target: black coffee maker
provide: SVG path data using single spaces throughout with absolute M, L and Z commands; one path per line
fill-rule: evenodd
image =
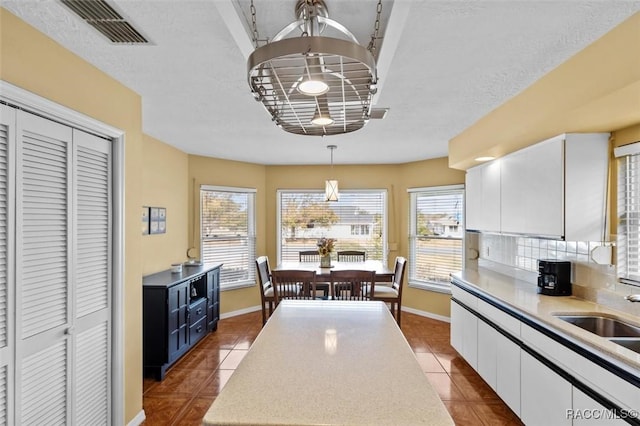
M 537 293 L 546 295 L 557 296 L 568 296 L 572 294 L 571 283 L 571 262 L 567 261 L 548 260 L 540 259 L 538 262 L 538 269 L 539 273 L 538 280 L 538 286 Z

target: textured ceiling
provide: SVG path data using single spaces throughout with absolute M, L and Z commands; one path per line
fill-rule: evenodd
M 2 6 L 141 95 L 143 107 L 143 132 L 188 153 L 265 164 L 325 164 L 329 161 L 328 144 L 339 145 L 333 159 L 336 164 L 400 163 L 446 156 L 448 141 L 640 9 L 640 1 L 525 1 L 468 1 L 454 0 L 438 1 L 382 0 L 381 44 L 378 63 L 381 86 L 373 106 L 391 108 L 384 120 L 371 120 L 363 129 L 350 134 L 322 138 L 292 135 L 277 129 L 264 109 L 249 92 L 246 76 L 246 56 L 251 50 L 249 0 L 121 0 L 110 2 L 153 42 L 149 46 L 114 46 L 56 0 L 3 0 Z M 373 30 L 377 0 L 326 0 L 330 17 L 350 29 L 365 46 Z M 295 0 L 254 0 L 259 38 L 272 38 L 279 30 L 294 19 Z

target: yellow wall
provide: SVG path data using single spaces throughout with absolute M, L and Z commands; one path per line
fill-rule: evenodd
M 124 367 L 125 401 L 125 418 L 120 421 L 129 422 L 142 408 L 142 313 L 141 282 L 143 258 L 141 251 L 140 215 L 142 180 L 142 150 L 141 101 L 138 95 L 34 29 L 4 9 L 0 8 L 1 55 L 0 79 L 39 95 L 52 101 L 78 111 L 126 132 L 125 147 L 125 254 L 126 258 L 124 291 L 125 351 Z
M 142 236 L 142 271 L 144 275 L 170 268 L 171 263 L 177 263 L 187 260 L 186 251 L 189 246 L 188 225 L 189 213 L 187 209 L 189 193 L 188 155 L 173 147 L 148 136 L 144 134 L 143 139 L 142 190 L 142 206 L 165 207 L 167 216 L 166 233 Z
M 482 155 L 490 155 L 498 157 L 559 134 L 575 132 L 610 132 L 640 123 L 640 63 L 638 51 L 640 44 L 640 12 L 638 12 L 537 81 L 529 87 L 481 119 L 449 141 L 449 163 L 452 168 L 466 169 L 476 164 L 473 159 Z

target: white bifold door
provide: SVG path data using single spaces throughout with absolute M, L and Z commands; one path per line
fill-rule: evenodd
M 0 106 L 0 300 L 0 423 L 28 425 L 56 424 L 99 425 L 111 423 L 111 167 L 111 141 L 5 105 Z

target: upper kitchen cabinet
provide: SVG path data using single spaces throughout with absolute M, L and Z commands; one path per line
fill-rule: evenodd
M 489 164 L 470 169 L 467 173 L 467 214 L 472 220 L 467 229 L 561 239 L 572 241 L 600 241 L 604 240 L 608 166 L 608 144 L 609 134 L 563 134 L 510 154 Z M 499 228 L 496 227 L 495 217 L 499 217 Z M 499 172 L 491 171 L 492 167 L 498 168 Z M 500 179 L 494 178 L 497 172 Z M 499 204 L 499 213 L 495 212 Z
M 500 232 L 501 222 L 500 178 L 501 173 L 500 160 L 489 163 L 472 168 L 467 171 L 465 180 L 466 196 L 466 200 L 465 225 L 467 230 L 479 230 L 491 232 Z

